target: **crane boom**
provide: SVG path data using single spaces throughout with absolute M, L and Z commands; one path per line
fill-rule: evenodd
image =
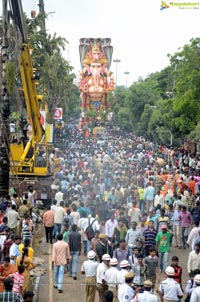
M 30 124 L 32 128 L 32 141 L 33 145 L 35 143 L 46 142 L 45 137 L 45 132 L 41 124 L 40 119 L 40 114 L 38 100 L 39 96 L 37 95 L 36 86 L 35 82 L 33 69 L 32 62 L 30 54 L 30 48 L 28 44 L 23 44 L 22 49 L 21 55 L 19 57 L 20 72 L 21 74 L 25 98 L 28 117 Z
M 10 0 L 11 13 L 17 29 L 18 28 L 21 34 L 21 38 L 22 42 L 21 47 L 21 51 L 18 59 L 25 101 L 28 120 L 32 128 L 32 134 L 27 142 L 27 137 L 19 143 L 14 143 L 10 144 L 10 184 L 15 187 L 21 186 L 20 192 L 26 190 L 29 184 L 33 185 L 34 182 L 41 185 L 41 190 L 37 192 L 40 196 L 40 199 L 44 199 L 44 195 L 48 199 L 52 173 L 53 174 L 60 170 L 60 159 L 55 158 L 53 168 L 48 159 L 53 145 L 47 142 L 46 134 L 40 120 L 40 106 L 39 101 L 42 101 L 43 97 L 37 94 L 38 75 L 32 65 L 31 50 L 30 44 L 27 37 L 21 0 Z M 20 180 L 20 184 L 16 182 L 16 174 Z

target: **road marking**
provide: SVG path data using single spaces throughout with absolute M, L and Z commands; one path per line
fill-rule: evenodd
M 51 248 L 51 244 L 50 243 L 48 247 L 49 261 L 49 302 L 53 302 L 53 277 L 52 262 Z

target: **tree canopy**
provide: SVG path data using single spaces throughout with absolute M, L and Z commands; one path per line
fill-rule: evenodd
M 132 84 L 128 89 L 124 87 L 117 87 L 115 92 L 111 98 L 111 104 L 114 115 L 114 121 L 116 125 L 124 129 L 135 132 L 135 134 L 145 136 L 166 144 L 170 143 L 173 137 L 173 144 L 179 144 L 187 138 L 191 138 L 198 142 L 200 138 L 200 132 L 198 131 L 200 127 L 200 38 L 191 39 L 189 43 L 185 45 L 174 54 L 169 56 L 169 66 L 158 72 L 151 74 L 144 80 L 140 79 Z

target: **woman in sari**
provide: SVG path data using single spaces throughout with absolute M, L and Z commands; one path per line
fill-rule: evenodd
M 28 248 L 26 247 L 24 247 L 22 251 L 22 256 L 18 256 L 16 260 L 16 264 L 18 268 L 19 265 L 23 265 L 25 268 L 25 270 L 23 274 L 24 278 L 24 282 L 23 291 L 24 292 L 28 289 L 30 280 L 30 271 L 36 266 L 30 257 L 28 257 Z

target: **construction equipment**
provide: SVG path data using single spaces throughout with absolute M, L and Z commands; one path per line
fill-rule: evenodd
M 27 116 L 31 129 L 31 133 L 29 133 L 29 138 L 24 138 L 19 143 L 10 143 L 10 186 L 15 187 L 21 194 L 28 190 L 30 186 L 37 190 L 37 198 L 43 200 L 51 198 L 51 191 L 50 187 L 52 182 L 52 175 L 56 173 L 56 171 L 60 171 L 60 159 L 55 157 L 52 144 L 48 142 L 46 132 L 43 127 L 40 120 L 40 104 L 43 100 L 42 96 L 37 94 L 38 75 L 37 70 L 33 68 L 31 54 L 31 50 L 26 33 L 25 28 L 21 0 L 10 0 L 11 9 L 15 24 L 18 28 L 21 34 L 22 43 L 21 50 L 19 57 L 19 65 L 26 106 Z M 48 125 L 46 127 L 48 130 Z

